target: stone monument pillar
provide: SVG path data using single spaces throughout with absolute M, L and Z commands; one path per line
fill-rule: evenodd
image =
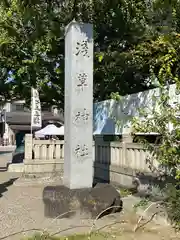
M 93 112 L 93 26 L 90 24 L 79 23 L 73 21 L 66 27 L 65 46 L 65 118 L 65 139 L 64 162 L 64 185 L 71 189 L 89 188 L 92 187 L 93 179 L 93 151 L 92 147 L 93 139 L 93 124 L 92 120 Z

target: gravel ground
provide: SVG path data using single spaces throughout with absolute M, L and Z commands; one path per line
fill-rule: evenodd
M 78 217 L 71 219 L 57 219 L 53 220 L 44 217 L 44 207 L 42 199 L 42 193 L 44 188 L 43 184 L 38 184 L 33 186 L 21 185 L 12 184 L 17 182 L 14 180 L 20 176 L 20 174 L 14 173 L 9 173 L 5 171 L 5 167 L 11 156 L 10 154 L 0 156 L 0 240 L 4 239 L 15 240 L 20 240 L 23 235 L 22 233 L 12 236 L 13 233 L 31 229 L 35 229 L 34 232 L 37 232 L 37 229 L 47 229 L 51 233 L 60 231 L 60 235 L 66 235 L 71 233 L 75 233 L 86 232 L 90 230 L 92 226 L 93 221 L 88 219 L 84 220 L 78 218 Z M 115 222 L 119 222 L 120 225 L 116 224 L 116 229 L 121 230 L 124 228 L 124 224 L 126 217 L 122 216 L 122 213 L 108 216 L 101 219 L 96 222 L 96 228 L 100 228 L 106 225 L 110 225 Z M 128 223 L 128 228 L 132 229 L 135 223 L 136 219 L 133 225 Z M 162 227 L 162 226 L 153 225 L 159 231 Z M 164 232 L 166 237 L 167 236 L 167 232 L 165 233 L 165 229 L 167 228 L 163 226 L 163 232 Z M 33 230 L 27 233 L 32 236 Z M 128 217 L 128 221 L 132 220 L 132 216 Z M 173 232 L 169 229 L 168 234 Z M 134 238 L 126 238 L 129 239 L 137 239 L 133 237 Z M 176 237 L 172 239 L 179 239 Z M 148 239 L 152 239 L 152 235 L 151 237 Z
M 66 234 L 77 232 L 82 232 L 89 231 L 92 225 L 92 220 L 82 220 L 77 217 L 72 219 L 56 219 L 54 220 L 44 217 L 44 207 L 42 199 L 42 193 L 44 188 L 43 184 L 39 184 L 29 187 L 27 183 L 23 185 L 21 180 L 21 184 L 15 184 L 20 180 L 15 180 L 22 175 L 15 173 L 9 173 L 5 171 L 5 167 L 7 162 L 9 161 L 10 155 L 6 155 L 0 156 L 0 170 L 1 168 L 0 177 L 0 240 L 5 236 L 21 231 L 31 229 L 48 229 L 48 232 L 54 232 L 61 231 Z M 19 240 L 21 235 L 16 235 L 14 236 L 10 236 L 5 239 L 15 240 Z M 109 220 L 105 221 L 105 218 L 102 222 L 102 220 L 98 221 L 98 226 L 101 227 L 104 223 L 109 222 Z M 29 233 L 32 234 L 33 230 Z M 63 231 L 65 229 L 69 230 Z

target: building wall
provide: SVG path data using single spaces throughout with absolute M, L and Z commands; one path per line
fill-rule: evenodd
M 6 117 L 5 115 L 1 117 L 1 122 L 5 122 L 4 128 L 3 130 L 4 134 L 3 135 L 3 139 L 1 139 L 1 144 L 8 145 L 14 145 L 15 141 L 15 136 L 16 132 L 11 129 L 9 125 L 9 124 L 6 123 Z M 7 112 L 18 111 L 18 106 L 20 107 L 19 110 L 24 111 L 24 105 L 25 101 L 23 100 L 19 100 L 17 101 L 11 102 L 7 102 L 3 107 L 2 105 L 1 113 L 4 110 L 7 114 Z
M 24 106 L 25 102 L 24 100 L 17 100 L 19 101 L 8 102 L 3 106 L 2 106 L 0 110 L 2 112 L 4 109 L 6 113 L 13 112 L 30 112 L 30 109 L 29 109 Z M 6 123 L 5 125 L 6 126 L 3 126 L 1 134 L 3 134 L 3 139 L 1 139 L 0 144 L 2 144 L 3 140 L 5 145 L 10 145 L 14 144 L 15 136 L 18 131 L 16 130 L 13 131 L 9 125 L 9 124 Z M 49 108 L 42 107 L 42 111 L 51 112 L 55 115 L 58 114 L 58 110 L 56 106 L 51 106 L 53 107 L 47 107 Z M 4 116 L 0 119 L 3 123 L 7 121 L 6 120 L 6 116 Z M 5 133 L 4 131 L 5 129 Z
M 154 89 L 125 96 L 122 96 L 118 102 L 112 99 L 100 102 L 94 104 L 93 119 L 93 130 L 94 134 L 101 135 L 119 135 L 128 134 L 131 132 L 131 128 L 133 117 L 139 117 L 139 110 L 145 110 L 151 115 L 153 109 L 159 110 L 158 109 L 157 99 L 161 96 L 161 92 L 159 88 Z M 169 95 L 170 99 L 169 103 L 173 105 L 174 102 L 180 102 L 180 93 L 177 91 L 175 83 L 169 87 Z

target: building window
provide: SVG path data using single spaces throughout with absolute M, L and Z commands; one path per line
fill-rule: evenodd
M 51 112 L 51 107 L 43 106 L 41 106 L 41 110 L 45 112 Z
M 24 104 L 12 104 L 12 111 L 24 111 Z

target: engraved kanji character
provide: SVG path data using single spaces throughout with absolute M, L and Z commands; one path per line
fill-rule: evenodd
M 80 120 L 81 116 L 81 115 L 80 111 L 78 111 L 75 116 L 75 121 L 76 121 Z
M 87 156 L 88 156 L 88 147 L 84 144 L 82 148 L 81 155 L 82 157 Z
M 79 157 L 81 156 L 81 146 L 78 144 L 75 149 L 74 151 L 76 156 Z
M 78 82 L 77 87 L 80 87 L 83 92 L 85 86 L 86 88 L 87 86 L 87 74 L 85 73 L 82 73 L 78 74 L 78 75 L 77 79 L 78 77 Z
M 88 49 L 89 51 L 88 44 L 87 40 L 83 40 L 82 42 L 77 42 L 76 49 L 76 54 L 75 55 L 77 56 L 81 54 L 81 55 L 85 57 L 85 56 L 89 57 L 88 54 Z
M 90 114 L 88 113 L 86 108 L 84 108 L 84 110 L 81 115 L 83 120 L 83 121 L 87 121 L 89 118 Z

